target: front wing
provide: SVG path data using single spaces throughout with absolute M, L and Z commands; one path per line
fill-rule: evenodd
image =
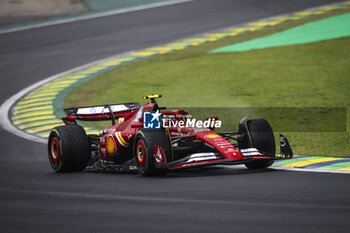
M 169 163 L 168 164 L 168 169 L 171 170 L 193 167 L 198 167 L 214 165 L 233 165 L 244 164 L 249 162 L 253 160 L 262 159 L 267 160 L 265 159 L 272 160 L 279 160 L 290 159 L 293 157 L 291 156 L 281 155 L 277 155 L 273 157 L 269 156 L 256 155 L 252 156 L 246 156 L 245 155 L 243 159 L 231 159 L 223 158 L 223 156 L 218 153 L 214 152 L 210 152 L 206 153 L 198 153 L 190 155 L 182 159 Z
M 293 152 L 287 139 L 284 135 L 280 134 L 280 154 L 272 155 L 267 155 L 263 152 L 260 151 L 255 148 L 249 148 L 241 149 L 240 152 L 242 156 L 242 159 L 237 159 L 227 158 L 217 152 L 212 152 L 198 153 L 192 154 L 186 157 L 176 161 L 168 163 L 168 169 L 171 170 L 192 167 L 196 167 L 214 165 L 231 165 L 244 164 L 254 160 L 262 159 L 267 160 L 276 160 L 293 159 Z

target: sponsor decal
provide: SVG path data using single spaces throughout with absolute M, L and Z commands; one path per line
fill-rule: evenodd
M 198 129 L 194 129 L 194 132 L 205 132 L 210 131 L 210 129 L 204 128 L 198 128 L 200 129 L 196 128 Z
M 243 157 L 244 156 L 260 156 L 264 155 L 262 154 L 255 148 L 248 148 L 244 149 L 240 149 L 242 150 L 240 151 Z
M 109 153 L 109 154 L 113 154 L 116 153 L 117 150 L 116 145 L 116 144 L 113 137 L 112 136 L 108 136 L 107 141 L 107 149 Z
M 97 106 L 93 107 L 80 108 L 77 110 L 77 114 L 80 115 L 100 114 L 109 113 L 109 109 L 104 107 L 105 106 Z M 129 109 L 124 105 L 112 105 L 110 106 L 112 111 L 115 112 L 125 111 Z
M 100 148 L 99 146 L 99 148 L 101 152 L 101 154 L 106 155 L 106 149 L 104 148 Z
M 162 148 L 158 146 L 154 146 L 154 152 L 155 162 L 158 163 L 164 163 L 166 162 L 164 152 Z
M 115 129 L 113 128 L 108 128 L 104 129 L 102 132 L 101 130 L 101 134 L 103 134 L 114 133 L 115 131 Z
M 211 138 L 216 138 L 219 136 L 216 134 L 209 134 L 204 137 Z
M 130 165 L 129 168 L 129 170 L 134 171 L 132 170 L 137 170 L 137 167 L 135 166 Z
M 187 160 L 187 163 L 202 161 L 209 160 L 214 160 L 218 158 L 216 155 L 218 154 L 214 152 L 206 152 L 204 153 L 196 153 L 191 155 L 189 160 Z
M 206 142 L 205 141 L 205 145 L 213 149 L 214 149 L 214 147 L 208 143 Z

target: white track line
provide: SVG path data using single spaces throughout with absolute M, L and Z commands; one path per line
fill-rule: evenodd
M 63 24 L 72 22 L 85 20 L 97 18 L 110 16 L 119 14 L 132 12 L 144 10 L 154 8 L 165 6 L 173 5 L 187 2 L 194 1 L 195 0 L 169 0 L 171 1 L 161 2 L 133 7 L 117 10 L 108 11 L 100 13 L 92 13 L 88 15 L 80 16 L 73 16 L 68 18 L 62 19 L 54 20 L 50 22 L 34 23 L 32 25 L 20 26 L 13 28 L 6 29 L 0 30 L 0 34 L 10 33 L 20 31 L 26 30 L 43 27 L 47 26 Z
M 10 110 L 13 105 L 22 97 L 31 91 L 39 87 L 44 84 L 61 77 L 66 75 L 86 68 L 108 60 L 117 58 L 126 54 L 126 53 L 113 56 L 99 60 L 77 67 L 55 75 L 49 77 L 31 85 L 17 93 L 12 96 L 3 103 L 0 108 L 0 127 L 1 127 L 11 133 L 22 138 L 36 142 L 43 143 L 47 144 L 47 140 L 20 130 L 14 126 L 9 118 Z

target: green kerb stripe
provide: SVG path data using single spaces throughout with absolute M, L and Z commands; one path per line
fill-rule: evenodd
M 320 170 L 336 170 L 347 167 L 350 167 L 350 162 L 343 162 L 345 163 L 340 163 L 332 164 L 330 165 L 317 168 L 315 169 Z
M 315 159 L 324 158 L 326 157 L 311 156 L 309 157 L 297 158 L 286 160 L 280 161 L 276 161 L 274 164 L 274 166 L 282 166 L 298 162 L 311 160 Z

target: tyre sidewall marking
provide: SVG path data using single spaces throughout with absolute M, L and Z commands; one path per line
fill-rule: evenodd
M 55 129 L 53 129 L 52 132 L 54 133 L 54 137 L 58 139 L 57 140 L 59 144 L 59 148 L 60 154 L 58 160 L 59 163 L 58 164 L 53 163 L 54 167 L 55 172 L 56 171 L 59 171 L 61 169 L 62 165 L 62 157 L 63 153 L 62 146 L 62 141 L 60 140 L 60 136 L 59 132 Z
M 142 137 L 139 139 L 144 141 L 145 149 L 145 157 L 146 155 L 145 160 L 146 158 L 145 162 L 145 166 L 141 169 L 141 172 L 145 172 L 147 170 L 148 166 L 148 150 L 147 145 L 145 141 L 145 136 L 142 131 L 138 131 L 136 135 L 136 137 L 140 134 Z
M 143 139 L 139 139 L 137 142 L 136 149 L 136 155 L 138 164 L 140 168 L 145 170 L 145 169 L 147 165 L 147 159 L 146 148 L 145 143 Z M 139 150 L 141 149 L 142 151 L 142 160 L 140 159 L 139 154 Z
M 51 140 L 50 151 L 51 153 L 51 157 L 54 163 L 57 164 L 60 158 L 60 149 L 59 142 L 57 138 L 57 137 L 54 136 Z M 56 150 L 55 152 L 55 148 L 56 146 Z

